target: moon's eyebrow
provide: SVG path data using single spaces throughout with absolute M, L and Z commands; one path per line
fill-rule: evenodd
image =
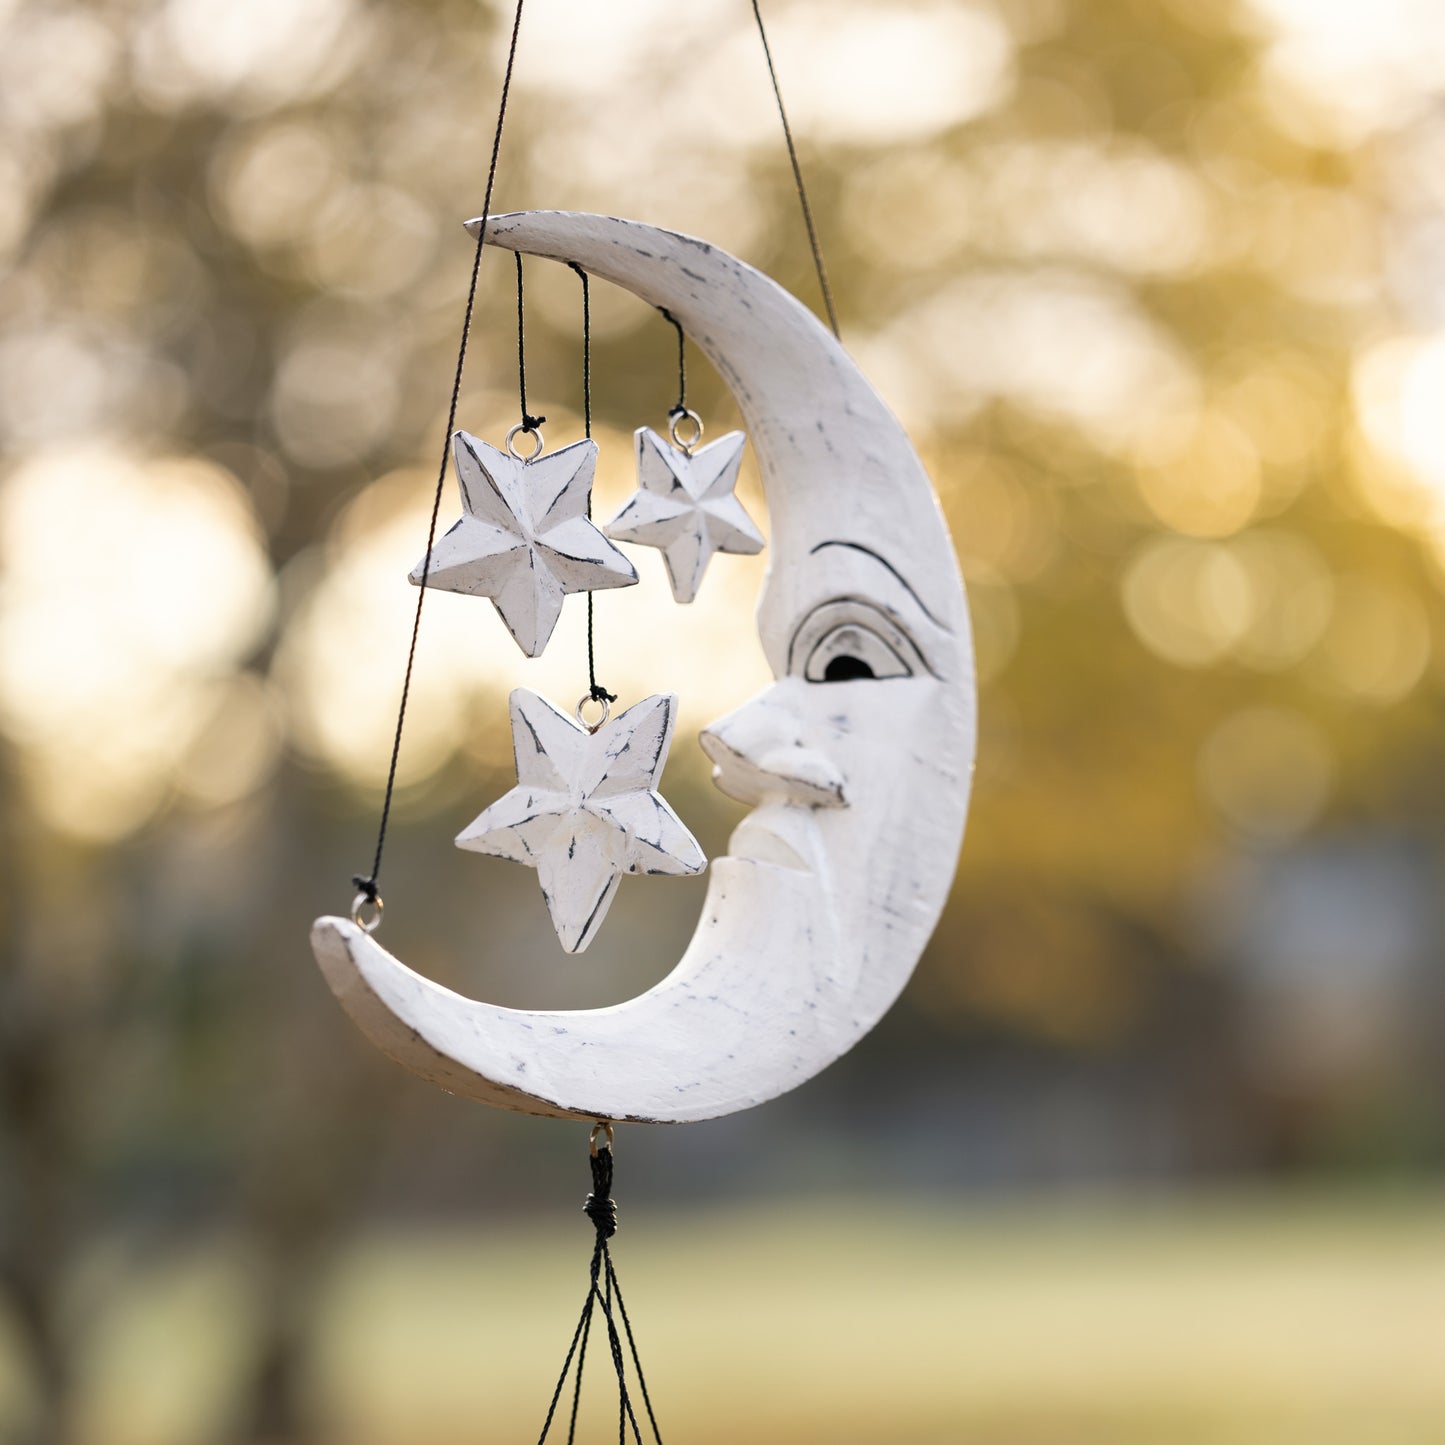
M 943 628 L 944 624 L 935 616 L 908 581 L 886 558 L 872 549 L 858 542 L 838 539 L 821 542 L 810 549 L 809 555 L 814 555 L 829 547 L 843 547 L 862 553 L 872 558 L 887 570 L 907 591 L 927 618 L 937 626 Z

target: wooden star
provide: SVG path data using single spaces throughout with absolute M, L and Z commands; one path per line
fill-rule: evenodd
M 460 430 L 452 438 L 464 516 L 431 548 L 426 574 L 426 586 L 489 598 L 526 656 L 539 656 L 553 632 L 566 594 L 626 586 L 637 583 L 635 568 L 586 516 L 598 451 L 595 442 L 586 439 L 527 463 Z M 424 563 L 417 564 L 409 580 L 420 586 Z
M 765 541 L 734 494 L 746 435 L 734 431 L 691 453 L 671 446 L 659 433 L 644 427 L 635 431 L 639 489 L 604 529 L 608 537 L 661 549 L 676 602 L 689 603 L 695 599 L 710 558 L 716 552 L 751 555 L 761 551 Z
M 687 875 L 702 871 L 707 861 L 693 836 L 655 789 L 667 756 L 675 719 L 676 696 L 652 695 L 592 732 L 536 694 L 520 687 L 511 693 L 510 710 L 518 784 L 486 810 L 455 839 L 458 847 L 535 866 L 551 918 L 564 950 L 577 953 L 586 948 L 606 914 L 623 873 Z

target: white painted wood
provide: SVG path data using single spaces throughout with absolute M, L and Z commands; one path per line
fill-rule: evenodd
M 638 582 L 634 567 L 587 517 L 597 453 L 596 443 L 586 439 L 526 462 L 461 430 L 453 436 L 453 448 L 464 514 L 432 548 L 428 568 L 425 559 L 412 570 L 409 580 L 419 586 L 426 566 L 426 586 L 490 598 L 509 631 L 528 657 L 540 655 L 554 630 L 565 594 L 626 586 Z
M 656 790 L 667 757 L 675 721 L 677 697 L 654 694 L 590 731 L 538 695 L 520 687 L 511 694 L 510 711 L 518 783 L 457 836 L 457 846 L 536 867 L 549 913 L 564 950 L 583 951 L 601 926 L 623 874 L 688 875 L 703 871 L 707 862 L 696 840 Z
M 734 494 L 746 438 L 744 432 L 730 432 L 709 445 L 687 451 L 675 447 L 650 428 L 642 427 L 634 433 L 639 489 L 603 529 L 609 538 L 661 549 L 675 600 L 683 605 L 694 601 L 711 557 L 717 552 L 750 555 L 763 551 L 764 539 Z
M 703 242 L 620 219 L 546 211 L 493 218 L 486 237 L 495 245 L 577 263 L 673 314 L 723 375 L 738 401 L 760 466 L 770 513 L 771 563 L 757 625 L 777 682 L 702 735 L 722 789 L 755 805 L 710 870 L 708 893 L 694 938 L 677 966 L 649 991 L 611 1008 L 583 1011 L 512 1011 L 469 999 L 418 976 L 347 919 L 319 919 L 311 937 L 320 966 L 344 1007 L 374 1042 L 407 1067 L 451 1091 L 528 1113 L 680 1123 L 742 1110 L 802 1084 L 847 1050 L 882 1016 L 906 982 L 940 914 L 954 870 L 966 810 L 976 730 L 972 652 L 962 584 L 942 516 L 925 472 L 901 428 L 836 341 L 801 304 L 760 273 Z

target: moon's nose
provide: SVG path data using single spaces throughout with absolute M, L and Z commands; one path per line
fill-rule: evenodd
M 814 806 L 846 806 L 845 779 L 834 763 L 818 748 L 807 723 L 778 696 L 781 685 L 775 685 L 746 704 L 710 724 L 698 735 L 701 746 L 714 765 L 713 779 L 721 791 L 739 801 L 754 805 L 772 797 Z

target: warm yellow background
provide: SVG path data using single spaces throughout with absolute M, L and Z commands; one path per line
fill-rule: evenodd
M 968 584 L 979 649 L 982 721 L 974 809 L 955 894 L 909 992 L 875 1035 L 820 1081 L 744 1119 L 619 1139 L 620 1261 L 669 1439 L 1063 1445 L 1406 1445 L 1445 1438 L 1445 970 L 1445 608 L 1445 8 L 1430 0 L 777 0 L 765 7 L 850 348 L 908 426 L 937 481 Z M 369 863 L 442 434 L 471 248 L 458 222 L 479 209 L 510 13 L 468 0 L 0 0 L 0 1437 L 41 1445 L 456 1445 L 535 1432 L 585 1277 L 584 1143 L 569 1126 L 501 1117 L 432 1093 L 370 1053 L 323 990 L 303 942 L 313 914 L 344 909 Z M 762 56 L 743 0 L 528 0 L 496 204 L 606 210 L 700 234 L 817 298 Z M 585 959 L 560 956 L 530 875 L 453 849 L 454 833 L 509 784 L 505 693 L 523 683 L 569 705 L 586 683 L 582 603 L 571 602 L 544 659 L 522 660 L 485 603 L 438 593 L 427 602 L 385 870 L 386 944 L 432 978 L 505 1004 L 589 1006 L 625 997 L 665 973 L 692 929 L 702 882 L 630 881 Z M 695 731 L 767 681 L 749 614 L 766 559 L 717 558 L 694 608 L 673 607 L 657 557 L 640 555 L 641 586 L 597 599 L 599 675 L 624 701 L 670 689 L 683 700 L 665 791 L 713 855 L 741 812 L 711 789 Z M 593 300 L 600 515 L 630 490 L 630 433 L 673 403 L 673 333 L 637 301 L 599 285 Z M 529 399 L 553 446 L 581 435 L 579 288 L 567 271 L 529 267 Z M 495 441 L 517 417 L 511 266 L 487 257 L 458 422 Z M 688 394 L 714 436 L 735 421 L 725 390 L 694 353 Z M 767 521 L 750 461 L 741 492 Z

